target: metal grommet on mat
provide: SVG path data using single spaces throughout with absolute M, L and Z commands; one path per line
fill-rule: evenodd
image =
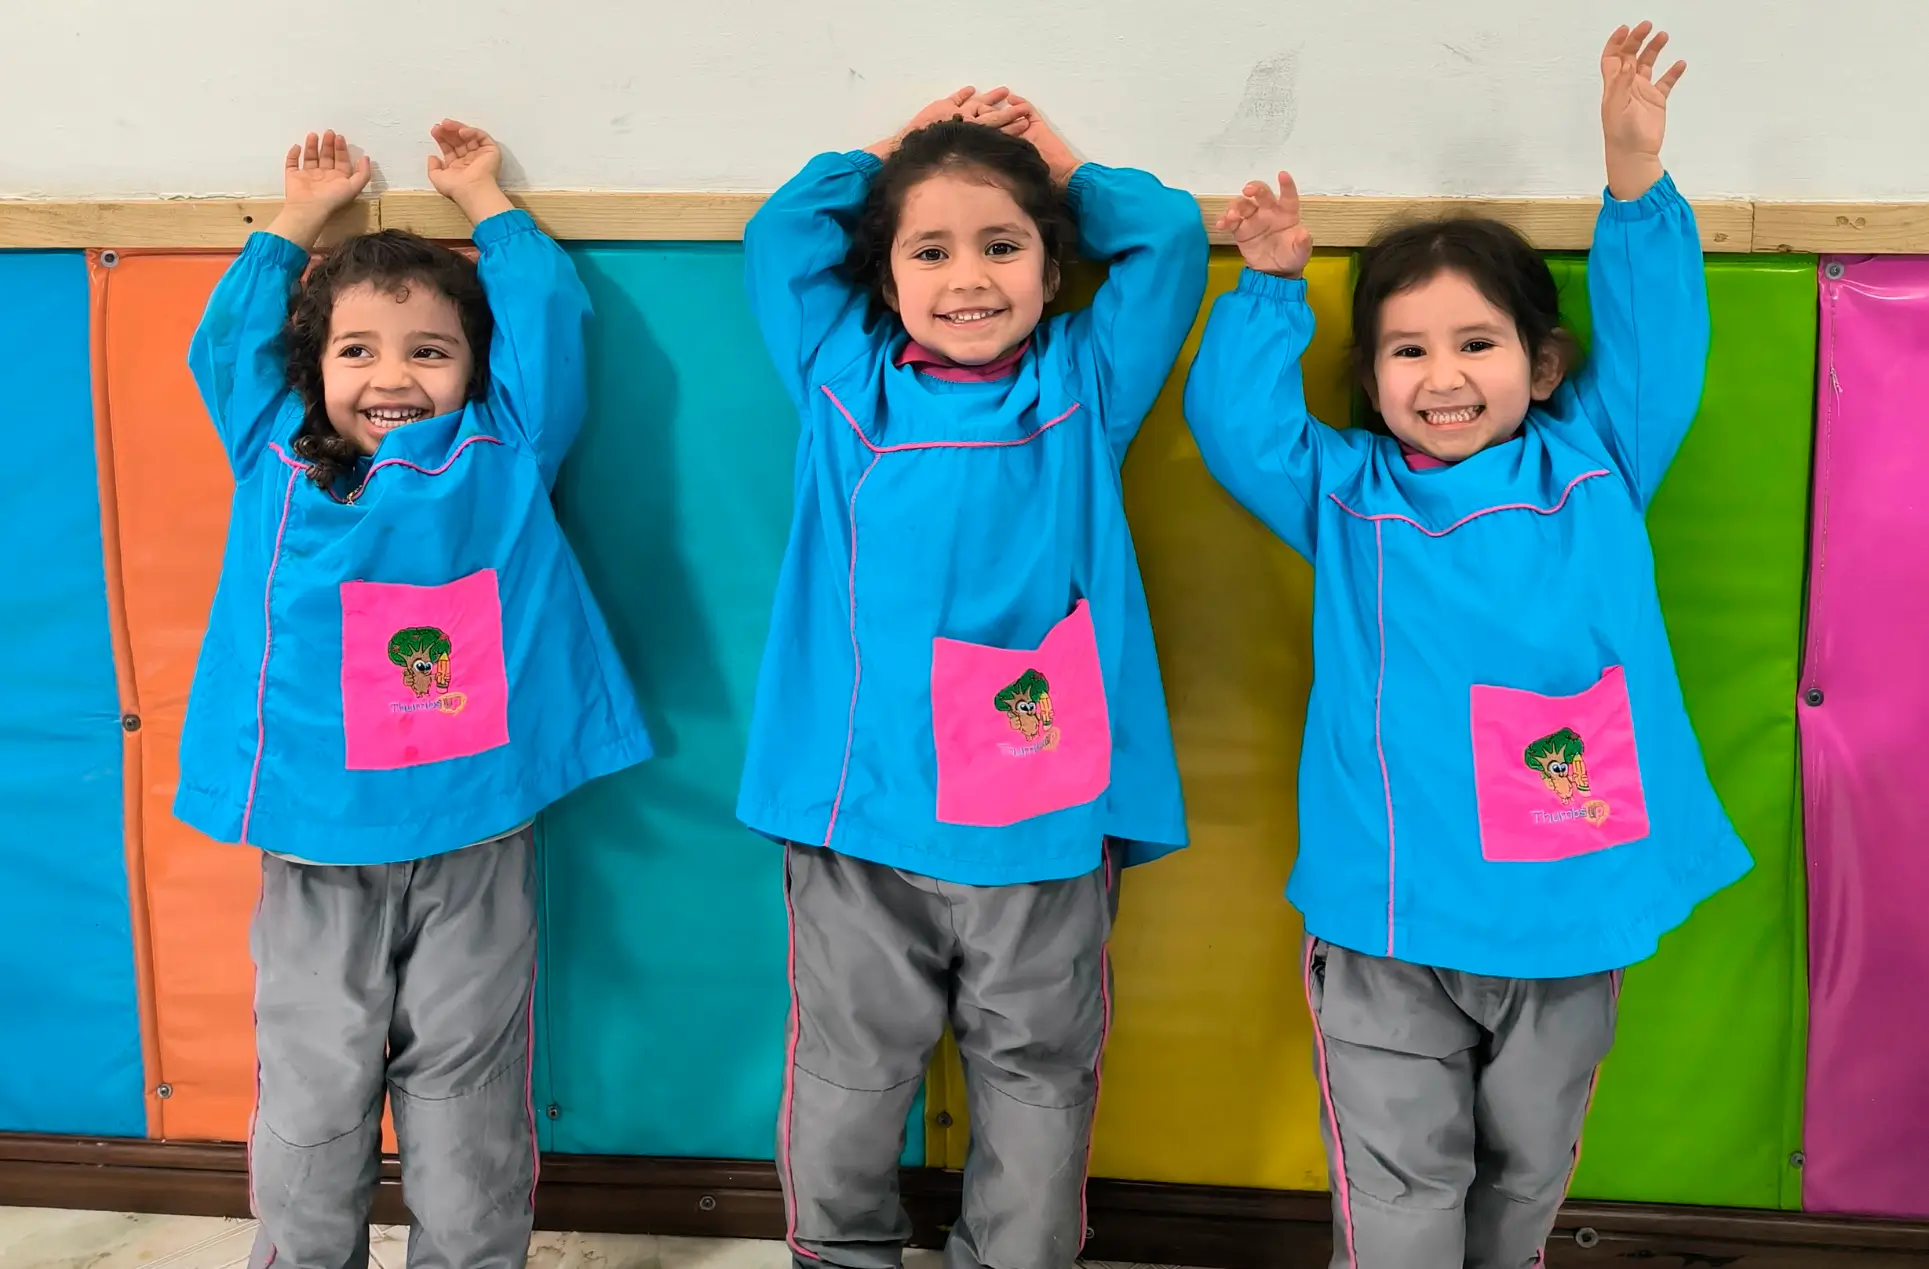
M 1580 1249 L 1590 1249 L 1597 1246 L 1600 1242 L 1600 1236 L 1596 1230 L 1591 1227 L 1581 1227 L 1575 1231 L 1575 1242 Z
M 1825 265 L 1824 270 L 1825 276 L 1832 280 L 1838 280 L 1845 275 L 1845 266 L 1839 261 L 1831 261 Z
M 100 252 L 99 259 L 102 266 L 106 268 L 113 268 L 119 263 L 119 256 L 117 251 L 109 249 Z

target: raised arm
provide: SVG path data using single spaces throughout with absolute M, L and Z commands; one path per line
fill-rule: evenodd
M 1698 411 L 1711 335 L 1703 258 L 1694 213 L 1665 172 L 1659 156 L 1668 97 L 1686 67 L 1679 61 L 1657 80 L 1652 71 L 1668 37 L 1645 24 L 1616 30 L 1603 52 L 1603 127 L 1608 186 L 1588 262 L 1592 336 L 1588 365 L 1574 378 L 1573 391 L 1582 412 L 1615 456 L 1631 488 L 1644 507 L 1659 486 Z
M 242 252 L 217 284 L 189 347 L 189 366 L 236 477 L 244 476 L 265 453 L 270 432 L 290 394 L 285 363 L 285 330 L 291 298 L 327 221 L 366 188 L 371 173 L 367 157 L 352 162 L 346 137 L 330 132 L 309 135 L 285 155 L 283 208 L 267 230 L 252 234 Z
M 427 159 L 429 180 L 471 221 L 480 274 L 495 326 L 490 346 L 488 403 L 493 417 L 514 432 L 536 459 L 547 484 L 551 484 L 582 426 L 587 408 L 585 338 L 592 307 L 572 261 L 527 213 L 515 208 L 499 185 L 501 150 L 487 132 L 448 118 L 430 129 L 438 151 Z
M 854 228 L 881 160 L 863 150 L 818 155 L 764 202 L 744 230 L 745 274 L 751 308 L 781 383 L 801 410 L 817 388 L 820 360 L 839 359 L 825 371 L 839 370 L 870 344 L 866 324 L 868 296 L 842 275 Z
M 1079 225 L 1082 254 L 1108 263 L 1110 273 L 1089 307 L 1070 316 L 1066 326 L 1081 354 L 1090 358 L 1103 402 L 1102 412 L 1113 448 L 1120 461 L 1167 380 L 1179 352 L 1196 319 L 1205 288 L 1208 244 L 1196 201 L 1189 194 L 1166 187 L 1147 173 L 1084 163 L 1071 178 L 1067 191 Z
M 1314 557 L 1321 491 L 1331 484 L 1336 466 L 1361 461 L 1367 437 L 1332 429 L 1312 418 L 1306 408 L 1300 362 L 1314 334 L 1314 316 L 1307 302 L 1303 274 L 1313 243 L 1299 219 L 1297 191 L 1290 176 L 1281 172 L 1278 196 L 1262 182 L 1249 183 L 1224 215 L 1219 227 L 1231 230 L 1247 264 L 1234 291 L 1216 300 L 1185 388 L 1185 414 L 1209 471 L 1237 500 L 1310 562 Z
M 1034 112 L 1023 132 L 1051 167 L 1054 179 L 1064 186 L 1079 229 L 1081 254 L 1108 265 L 1108 276 L 1090 306 L 1064 318 L 1068 337 L 1093 371 L 1112 448 L 1120 462 L 1161 391 L 1197 314 L 1205 290 L 1208 244 L 1195 199 L 1185 192 L 1168 188 L 1146 172 L 1079 161 L 1045 119 Z

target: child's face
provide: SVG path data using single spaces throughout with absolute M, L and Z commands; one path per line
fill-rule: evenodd
M 963 366 L 991 362 L 1030 336 L 1057 284 L 1056 268 L 1048 260 L 1036 223 L 1019 207 L 1005 188 L 978 174 L 944 172 L 922 181 L 905 194 L 891 256 L 892 282 L 886 297 L 915 341 Z
M 466 398 L 474 360 L 455 305 L 445 294 L 423 283 L 409 283 L 399 290 L 386 293 L 366 284 L 344 290 L 336 299 L 321 368 L 328 419 L 339 434 L 353 441 L 364 454 L 374 454 L 385 434 L 407 424 L 461 410 Z
M 1534 367 L 1513 318 L 1490 302 L 1463 273 L 1444 271 L 1417 285 L 1389 297 L 1382 308 L 1369 397 L 1394 435 L 1416 449 L 1445 462 L 1456 462 L 1515 435 L 1533 402 L 1547 399 L 1561 382 L 1559 361 L 1549 353 Z

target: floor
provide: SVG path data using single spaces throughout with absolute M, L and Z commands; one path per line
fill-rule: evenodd
M 254 1237 L 254 1221 L 232 1219 L 0 1207 L 0 1265 L 8 1269 L 242 1269 Z M 532 1240 L 528 1269 L 787 1269 L 790 1261 L 783 1243 L 618 1235 L 538 1232 Z M 405 1269 L 406 1226 L 376 1226 L 371 1234 L 371 1269 Z M 937 1252 L 913 1250 L 906 1254 L 905 1269 L 941 1269 L 941 1258 Z M 1086 1269 L 1115 1269 L 1094 1264 Z

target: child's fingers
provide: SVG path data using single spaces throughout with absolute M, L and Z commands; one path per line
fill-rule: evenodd
M 1279 200 L 1282 205 L 1296 209 L 1299 201 L 1299 193 L 1293 177 L 1287 171 L 1280 171 L 1277 175 L 1279 191 Z
M 1668 43 L 1669 37 L 1666 32 L 1659 32 L 1639 53 L 1636 62 L 1636 67 L 1644 78 L 1651 77 L 1653 69 L 1661 52 Z
M 1276 206 L 1278 201 L 1272 189 L 1264 182 L 1255 181 L 1249 183 L 1242 192 L 1249 199 L 1253 202 L 1257 210 L 1262 211 L 1269 210 Z
M 300 161 L 302 153 L 302 145 L 298 143 L 289 148 L 285 161 L 285 168 L 289 171 L 299 171 Z
M 1009 87 L 999 86 L 977 96 L 980 103 L 986 106 L 994 106 L 1004 102 L 1010 95 Z
M 302 151 L 302 165 L 306 168 L 312 168 L 319 165 L 319 148 L 320 140 L 317 134 L 310 132 L 305 138 Z
M 1236 197 L 1229 204 L 1217 222 L 1217 228 L 1221 231 L 1231 230 L 1249 218 L 1257 210 L 1250 198 Z
M 1664 98 L 1670 93 L 1687 68 L 1686 60 L 1678 60 L 1657 82 L 1657 86 Z
M 976 88 L 970 85 L 964 85 L 951 94 L 950 99 L 954 104 L 961 106 L 967 103 L 976 93 Z
M 973 118 L 974 122 L 990 127 L 1003 128 L 1020 118 L 1025 117 L 1027 112 L 1023 108 L 1007 106 L 984 111 Z

